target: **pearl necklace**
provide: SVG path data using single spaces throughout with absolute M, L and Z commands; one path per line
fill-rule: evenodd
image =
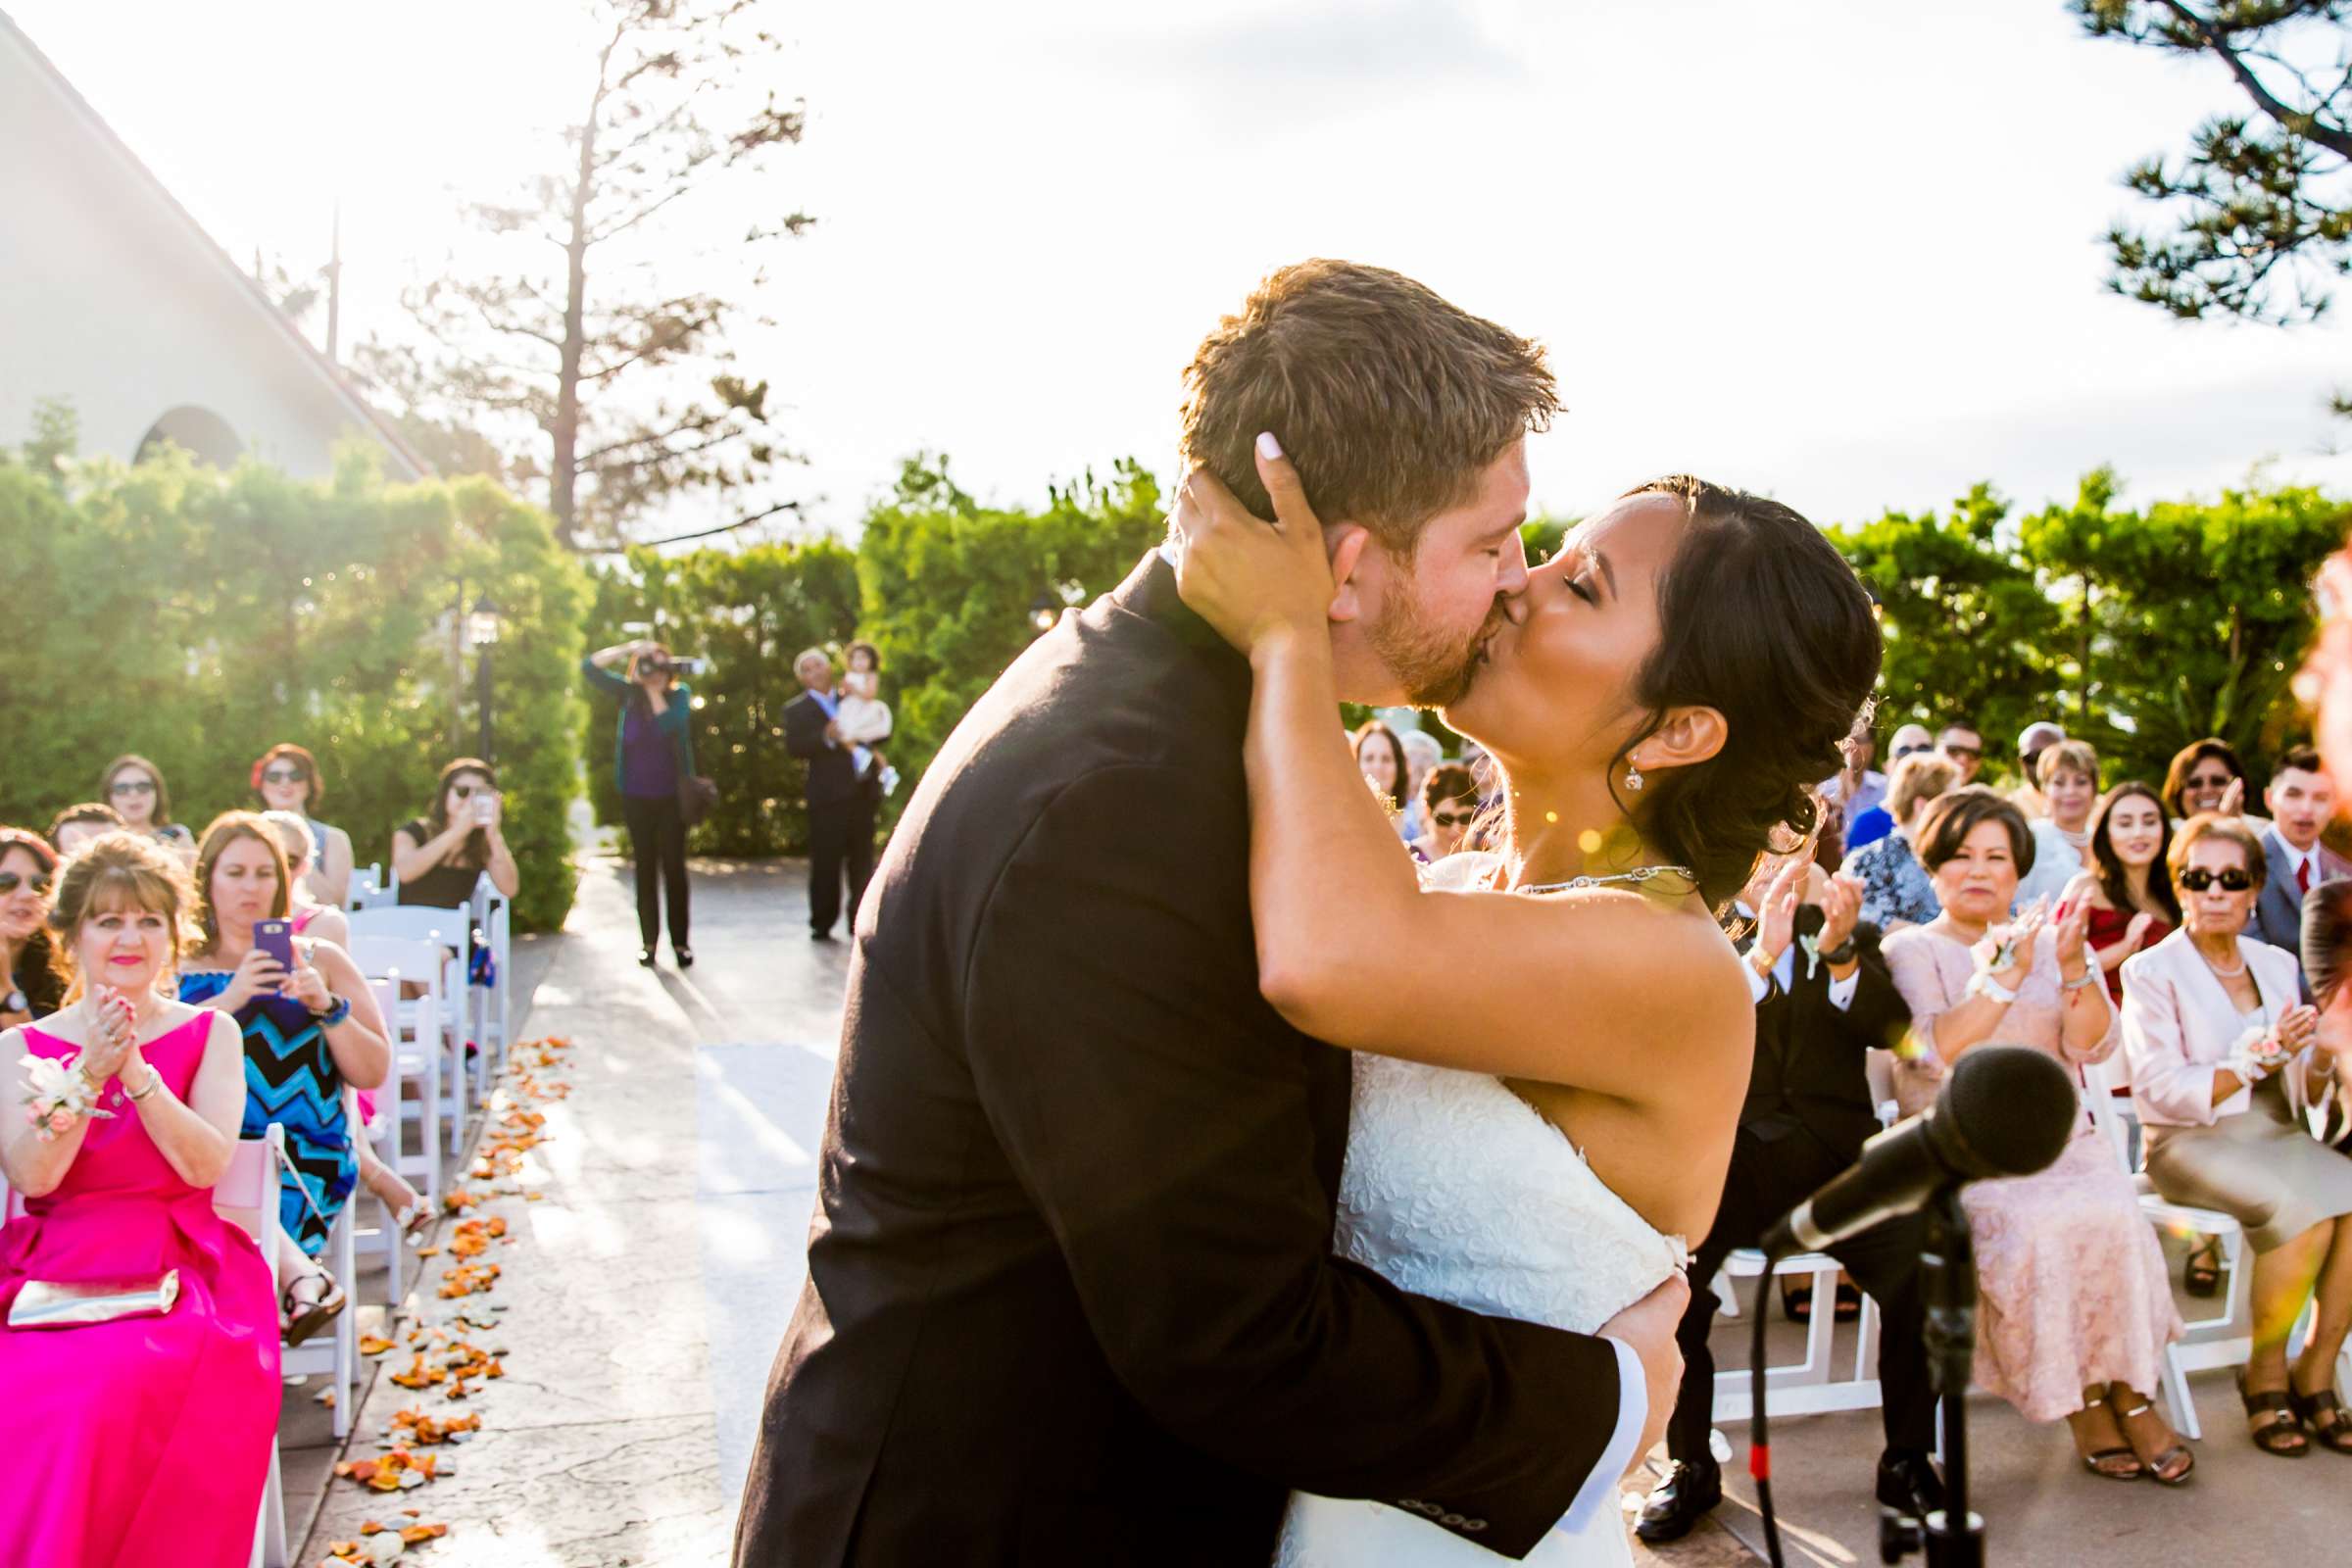
M 2247 970 L 2247 962 L 2242 956 L 2235 968 L 2226 969 L 2215 963 L 2201 949 L 2197 949 L 2198 956 L 2214 975 L 2223 978 L 2232 978 L 2244 975 Z

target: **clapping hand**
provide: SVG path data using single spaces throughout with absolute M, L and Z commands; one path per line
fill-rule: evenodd
M 2299 1004 L 2282 1014 L 2277 1029 L 2277 1037 L 2281 1050 L 2291 1054 L 2298 1052 L 2318 1038 L 2321 1016 L 2317 1008 L 2309 1004 Z
M 1248 655 L 1270 636 L 1302 631 L 1325 635 L 1337 583 L 1348 574 L 1369 534 L 1349 528 L 1335 557 L 1327 554 L 1322 525 L 1309 506 L 1296 470 L 1287 457 L 1264 450 L 1270 438 L 1261 437 L 1255 460 L 1258 474 L 1274 504 L 1276 516 L 1271 524 L 1252 515 L 1212 473 L 1197 467 L 1182 480 L 1171 521 L 1181 541 L 1177 580 L 1184 601 L 1233 646 Z
M 2036 941 L 2049 916 L 2047 896 L 2037 899 L 2005 928 L 1995 928 L 1987 934 L 1997 952 L 2004 943 L 2009 947 L 2009 961 L 1990 976 L 2006 989 L 2013 990 L 2034 965 Z
M 90 994 L 92 1037 L 80 1052 L 78 1066 L 93 1088 L 120 1074 L 130 1058 L 136 1043 L 137 1018 L 135 1005 L 126 994 L 112 986 L 100 986 Z
M 1864 886 L 1858 878 L 1839 874 L 1829 878 L 1818 901 L 1824 914 L 1824 923 L 1817 939 L 1818 950 L 1827 953 L 1842 948 L 1852 935 L 1860 916 Z
M 2242 816 L 2244 809 L 2245 787 L 2243 778 L 2233 778 L 2225 790 L 2217 811 L 2221 816 L 2229 817 Z
M 2155 916 L 2151 912 L 2143 911 L 2134 915 L 2129 923 L 2123 936 L 2123 946 L 2126 953 L 2134 953 L 2143 946 L 2155 920 Z
M 1770 885 L 1760 909 L 1756 946 L 1770 961 L 1776 962 L 1792 942 L 1795 911 L 1802 903 L 1811 861 L 1799 854 L 1791 857 Z
M 2081 977 L 2085 959 L 2085 945 L 2091 905 L 2086 897 L 2076 896 L 2061 903 L 2055 914 L 2056 950 L 2062 975 L 2069 980 Z

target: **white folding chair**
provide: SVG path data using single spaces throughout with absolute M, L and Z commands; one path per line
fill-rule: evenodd
M 510 1046 L 511 969 L 511 901 L 497 891 L 486 872 L 478 879 L 471 904 L 476 927 L 487 946 L 493 972 L 492 984 L 478 1000 L 478 1022 L 475 1037 L 482 1049 L 476 1064 L 477 1099 L 503 1065 Z
M 333 1434 L 338 1441 L 349 1435 L 358 1369 L 357 1331 L 358 1305 L 353 1290 L 357 1272 L 352 1204 L 348 1200 L 333 1221 L 323 1250 L 325 1266 L 346 1294 L 346 1307 L 333 1320 L 324 1339 L 315 1337 L 299 1346 L 281 1347 L 281 1375 L 286 1377 L 326 1375 L 333 1395 L 331 1413 Z M 297 1185 L 298 1177 L 283 1163 L 282 1133 L 278 1151 L 283 1185 Z M 262 1245 L 269 1250 L 273 1242 L 265 1238 Z M 273 1221 L 280 1210 L 272 1209 Z
M 282 1150 L 282 1128 L 271 1123 L 264 1138 L 239 1141 L 228 1169 L 214 1189 L 214 1207 L 222 1217 L 236 1223 L 255 1239 L 270 1275 L 272 1301 L 277 1296 L 275 1261 L 278 1208 L 278 1154 Z M 273 1434 L 249 1568 L 288 1568 L 290 1560 L 278 1446 Z
M 429 1054 L 432 1065 L 439 1062 L 438 1053 L 417 1053 L 399 1038 L 398 980 L 369 977 L 367 983 L 393 1035 L 390 1065 L 385 1080 L 376 1090 L 372 1116 L 364 1126 L 354 1127 L 354 1138 L 366 1138 L 379 1160 L 405 1178 L 426 1174 L 426 1165 L 437 1165 L 437 1140 L 413 1163 L 404 1157 L 403 1083 L 410 1075 L 408 1068 L 426 1065 L 418 1057 Z M 390 1202 L 376 1200 L 384 1219 L 375 1229 L 359 1231 L 355 1243 L 360 1257 L 383 1256 L 387 1275 L 387 1304 L 397 1307 L 402 1299 L 404 1234 L 399 1227 L 399 1215 Z M 420 1118 L 428 1131 L 438 1132 L 438 1118 Z M 433 1103 L 419 1080 L 419 1102 Z M 428 1201 L 438 1203 L 438 1193 L 426 1193 Z
M 354 933 L 352 958 L 373 988 L 393 1034 L 394 1071 L 399 1081 L 416 1086 L 416 1097 L 378 1106 L 387 1116 L 390 1152 L 385 1161 L 411 1182 L 421 1180 L 424 1195 L 437 1213 L 441 1199 L 441 1169 L 444 1065 L 448 1053 L 442 1019 L 443 951 L 437 942 Z M 403 1000 L 401 983 L 413 975 L 425 989 L 423 996 Z M 405 1129 L 413 1115 L 417 1126 L 416 1151 L 410 1153 Z
M 375 937 L 433 943 L 445 956 L 434 972 L 437 989 L 436 1009 L 446 1046 L 446 1061 L 441 1075 L 442 1108 L 449 1125 L 445 1143 L 453 1150 L 464 1148 L 471 1075 L 466 1063 L 468 976 L 473 944 L 471 909 L 397 905 L 356 912 L 348 916 L 354 944 Z M 421 985 L 426 979 L 412 959 L 402 965 L 404 981 Z
M 346 904 L 347 909 L 354 911 L 392 905 L 397 902 L 396 880 L 387 880 L 381 863 L 377 862 L 364 868 L 354 868 Z
M 1833 1367 L 1837 1284 L 1842 1265 L 1827 1254 L 1808 1252 L 1782 1258 L 1773 1266 L 1772 1276 L 1809 1275 L 1814 1290 L 1808 1322 L 1804 1360 L 1766 1368 L 1767 1389 L 1773 1415 L 1797 1415 L 1876 1408 L 1883 1397 L 1876 1373 L 1877 1302 L 1866 1294 L 1857 1326 L 1857 1349 L 1851 1378 L 1836 1378 Z M 1740 1368 L 1716 1373 L 1711 1419 L 1716 1424 L 1745 1419 L 1750 1411 L 1752 1387 L 1749 1369 Z M 1741 1249 L 1729 1253 L 1716 1282 L 1708 1284 L 1738 1316 L 1732 1279 L 1763 1277 L 1766 1256 L 1759 1250 Z M 1771 1286 L 1761 1281 L 1755 1310 L 1768 1310 Z

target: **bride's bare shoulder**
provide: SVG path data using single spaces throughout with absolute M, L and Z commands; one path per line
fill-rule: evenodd
M 1753 1004 L 1737 950 L 1715 919 L 1690 900 L 1668 898 L 1634 889 L 1610 887 L 1578 890 L 1540 901 L 1557 913 L 1546 936 L 1566 953 L 1575 949 L 1589 964 L 1597 944 L 1609 953 L 1620 981 L 1646 1001 L 1620 1022 L 1627 1028 L 1655 1035 L 1663 1045 L 1703 1050 L 1721 1041 L 1726 1051 L 1744 1056 L 1747 1047 L 1744 1030 L 1752 1025 Z

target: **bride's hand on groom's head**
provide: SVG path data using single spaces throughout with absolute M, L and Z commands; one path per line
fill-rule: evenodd
M 1351 528 L 1335 556 L 1327 552 L 1323 528 L 1306 499 L 1295 468 L 1270 436 L 1260 436 L 1255 466 L 1277 512 L 1272 524 L 1254 515 L 1206 468 L 1194 468 L 1181 482 L 1171 519 L 1179 539 L 1178 584 L 1185 602 L 1235 647 L 1249 654 L 1276 634 L 1304 630 L 1321 633 L 1333 616 L 1336 582 L 1346 579 L 1367 535 Z

